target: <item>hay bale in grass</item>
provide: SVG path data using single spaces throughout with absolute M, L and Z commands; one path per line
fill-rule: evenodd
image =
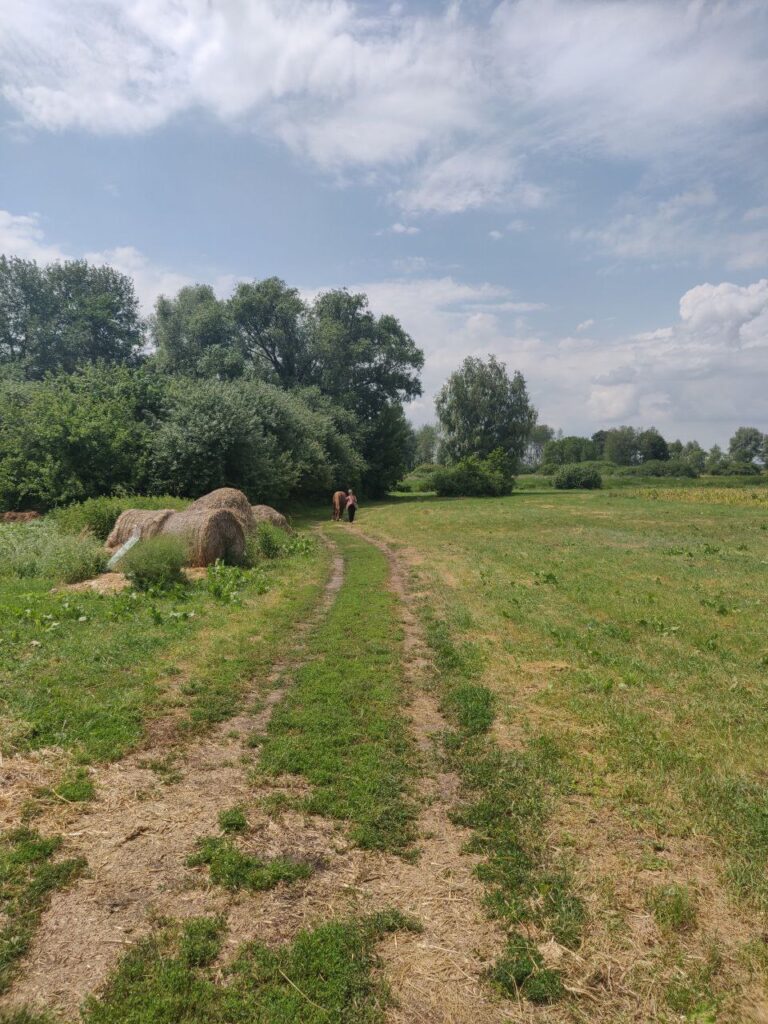
M 270 506 L 264 505 L 257 505 L 251 507 L 253 518 L 256 526 L 263 522 L 268 522 L 288 533 L 294 533 L 285 516 Z
M 248 499 L 244 493 L 234 488 L 225 487 L 220 488 L 200 497 L 190 506 L 190 510 L 202 510 L 212 511 L 219 509 L 225 509 L 233 513 L 240 521 L 246 533 L 256 526 Z
M 107 539 L 105 546 L 110 551 L 115 551 L 131 537 L 137 531 L 141 539 L 147 539 L 158 535 L 167 519 L 173 514 L 173 510 L 167 509 L 156 510 L 128 509 L 120 514 L 116 521 L 114 526 Z
M 239 517 L 226 508 L 209 510 L 203 507 L 191 507 L 185 511 L 172 513 L 163 523 L 161 533 L 183 537 L 188 547 L 188 566 L 207 566 L 219 559 L 231 564 L 238 564 L 243 561 L 245 553 L 245 531 Z

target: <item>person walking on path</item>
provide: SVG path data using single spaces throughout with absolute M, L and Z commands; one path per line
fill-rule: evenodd
M 348 515 L 348 519 L 350 523 L 354 522 L 358 501 L 352 489 L 349 489 L 347 495 L 346 507 Z

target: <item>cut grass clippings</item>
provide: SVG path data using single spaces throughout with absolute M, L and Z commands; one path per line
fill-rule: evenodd
M 67 885 L 84 869 L 85 863 L 81 858 L 55 862 L 51 859 L 61 846 L 61 839 L 57 837 L 44 838 L 35 831 L 22 828 L 0 836 L 0 909 L 3 915 L 3 924 L 0 933 L 0 994 L 8 989 L 17 961 L 26 953 L 41 915 L 54 891 Z
M 414 754 L 402 710 L 404 698 L 401 665 L 401 635 L 394 597 L 387 588 L 388 562 L 377 548 L 340 529 L 334 535 L 346 561 L 346 576 L 338 596 L 325 621 L 308 642 L 308 661 L 299 669 L 282 702 L 274 710 L 262 750 L 261 768 L 272 774 L 290 773 L 304 776 L 315 788 L 304 804 L 307 811 L 350 822 L 350 838 L 361 847 L 409 854 L 415 834 L 415 807 L 408 790 L 414 770 Z
M 125 957 L 100 997 L 89 999 L 83 1011 L 83 1024 L 230 1024 L 248 1021 L 266 1024 L 380 1024 L 390 1000 L 386 988 L 377 973 L 376 943 L 387 933 L 403 929 L 419 930 L 413 921 L 392 910 L 353 921 L 333 921 L 299 934 L 291 943 L 273 949 L 259 943 L 246 943 L 221 980 L 221 967 L 212 967 L 225 937 L 221 918 L 197 918 L 180 925 L 170 925 L 136 945 Z

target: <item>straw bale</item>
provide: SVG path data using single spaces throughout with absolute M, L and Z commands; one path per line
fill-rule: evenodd
M 225 509 L 237 516 L 246 532 L 252 530 L 255 526 L 250 504 L 244 493 L 234 488 L 226 487 L 220 488 L 200 497 L 190 506 L 190 510 L 197 510 L 202 509 L 210 511 L 218 509 Z
M 39 512 L 35 511 L 25 511 L 23 512 L 11 511 L 0 513 L 0 522 L 7 523 L 27 522 L 41 517 Z
M 243 560 L 245 552 L 245 531 L 238 516 L 226 508 L 208 510 L 203 507 L 191 507 L 185 511 L 172 513 L 164 522 L 160 532 L 164 535 L 176 535 L 184 538 L 188 545 L 188 564 L 192 566 L 206 566 L 214 563 L 218 559 L 231 563 L 238 563 Z
M 111 551 L 116 550 L 129 539 L 137 530 L 142 540 L 155 536 L 160 533 L 166 520 L 173 514 L 173 510 L 167 509 L 156 510 L 128 509 L 118 517 L 113 528 L 106 541 L 106 548 Z
M 263 522 L 268 522 L 277 527 L 289 533 L 293 532 L 285 516 L 273 508 L 267 505 L 256 505 L 251 507 L 252 515 L 256 526 Z

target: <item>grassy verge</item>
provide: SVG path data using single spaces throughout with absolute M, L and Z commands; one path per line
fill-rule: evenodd
M 290 643 L 292 626 L 308 612 L 318 597 L 328 560 L 326 551 L 315 545 L 310 552 L 269 561 L 263 568 L 240 574 L 238 587 L 209 586 L 206 581 L 167 593 L 138 593 L 130 590 L 110 597 L 82 591 L 51 592 L 50 578 L 0 579 L 0 711 L 0 747 L 7 753 L 53 746 L 63 747 L 80 762 L 117 759 L 141 740 L 147 720 L 164 713 L 174 704 L 188 708 L 191 727 L 201 727 L 229 716 L 237 707 L 248 678 L 271 664 L 279 651 Z
M 380 551 L 343 530 L 334 533 L 346 561 L 346 579 L 328 616 L 309 643 L 309 661 L 299 669 L 282 702 L 274 710 L 262 750 L 261 767 L 271 774 L 289 773 L 303 775 L 315 787 L 306 804 L 308 811 L 350 821 L 352 839 L 364 848 L 406 852 L 413 840 L 415 808 L 407 793 L 413 769 L 413 753 L 401 707 L 403 699 L 400 659 L 400 633 L 394 598 L 386 588 L 388 565 Z
M 8 989 L 18 960 L 26 953 L 40 917 L 54 891 L 65 886 L 79 874 L 85 865 L 79 858 L 55 862 L 51 860 L 61 845 L 61 839 L 57 837 L 45 838 L 30 829 L 19 829 L 0 836 L 0 910 L 3 916 L 3 923 L 0 929 L 0 994 Z
M 221 982 L 221 970 L 213 967 L 225 934 L 222 919 L 196 918 L 182 925 L 169 925 L 128 952 L 100 999 L 91 998 L 83 1011 L 83 1024 L 220 1024 L 231 1024 L 236 1021 L 257 1021 L 261 1024 L 376 1024 L 384 1020 L 384 1010 L 390 1001 L 385 985 L 374 975 L 378 962 L 374 946 L 385 933 L 414 928 L 413 923 L 394 911 L 358 920 L 333 922 L 299 934 L 291 943 L 273 950 L 257 942 L 244 945 Z

